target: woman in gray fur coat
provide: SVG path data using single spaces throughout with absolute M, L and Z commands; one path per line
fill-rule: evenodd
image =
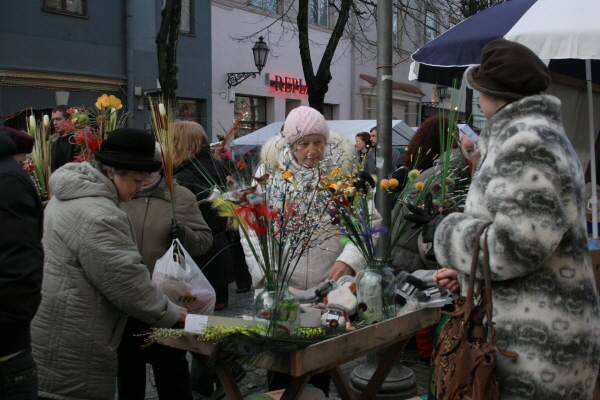
M 435 231 L 434 246 L 436 258 L 443 268 L 437 272 L 435 279 L 441 286 L 455 290 L 466 285 L 476 233 L 481 225 L 491 221 L 488 233 L 494 314 L 499 345 L 503 350 L 518 352 L 518 358 L 514 359 L 498 355 L 498 371 L 501 399 L 590 399 L 598 373 L 600 323 L 598 299 L 587 243 L 583 171 L 576 155 L 564 132 L 558 99 L 542 93 L 550 83 L 550 76 L 546 67 L 532 51 L 519 44 L 499 38 L 483 48 L 481 66 L 471 68 L 467 73 L 469 84 L 481 92 L 480 105 L 488 121 L 480 136 L 481 161 L 475 174 L 467 197 L 465 213 L 454 213 L 441 220 Z

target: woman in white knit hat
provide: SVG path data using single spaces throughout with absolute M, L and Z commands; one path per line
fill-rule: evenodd
M 330 131 L 323 115 L 313 108 L 302 106 L 291 111 L 286 119 L 283 131 L 266 142 L 261 149 L 261 163 L 254 176 L 259 177 L 269 173 L 269 182 L 266 187 L 285 186 L 285 181 L 282 177 L 283 171 L 292 171 L 298 186 L 317 181 L 323 170 L 327 171 L 335 164 L 338 169 L 349 167 L 355 154 L 354 144 L 334 131 Z M 366 262 L 359 250 L 350 242 L 342 244 L 338 237 L 331 237 L 318 246 L 303 253 L 289 281 L 291 287 L 302 290 L 313 288 L 328 279 L 337 279 L 345 275 L 351 275 L 365 268 Z M 263 288 L 264 277 L 245 238 L 242 234 L 242 242 L 255 289 Z M 319 374 L 310 382 L 328 394 L 329 378 L 327 374 Z M 278 374 L 272 374 L 269 384 L 269 390 L 285 388 L 285 378 Z M 375 211 L 372 220 L 375 226 L 379 225 L 381 218 Z

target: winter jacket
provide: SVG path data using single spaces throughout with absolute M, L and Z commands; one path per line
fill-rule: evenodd
M 195 195 L 197 200 L 201 202 L 198 206 L 205 220 L 212 232 L 213 238 L 212 247 L 204 254 L 193 258 L 213 287 L 223 286 L 233 282 L 233 263 L 230 252 L 227 232 L 227 218 L 219 216 L 217 211 L 213 209 L 211 202 L 203 202 L 208 196 L 214 186 L 224 187 L 226 177 L 223 163 L 211 157 L 209 147 L 204 147 L 196 158 L 179 166 L 176 170 L 174 175 L 180 185 L 188 189 Z
M 466 291 L 466 275 L 469 271 L 476 232 L 482 224 L 492 221 L 488 233 L 494 314 L 498 343 L 502 349 L 519 353 L 517 360 L 498 355 L 498 370 L 501 399 L 591 399 L 600 360 L 600 321 L 598 299 L 587 243 L 583 171 L 576 155 L 564 132 L 560 114 L 560 100 L 548 95 L 536 95 L 513 102 L 501 109 L 490 119 L 480 135 L 481 163 L 473 178 L 467 199 L 465 213 L 450 214 L 441 223 L 435 233 L 434 247 L 437 260 L 443 266 L 459 271 L 462 290 Z
M 53 133 L 49 139 L 50 147 L 50 167 L 52 172 L 66 164 L 73 161 L 78 154 L 79 150 L 79 146 L 75 142 L 73 133 L 66 134 L 62 135 L 58 133 Z
M 117 349 L 128 314 L 151 325 L 159 327 L 172 327 L 179 319 L 179 308 L 167 299 L 150 279 L 149 271 L 141 262 L 134 238 L 134 229 L 125 212 L 119 209 L 117 191 L 111 180 L 88 163 L 69 163 L 55 172 L 50 179 L 50 186 L 53 196 L 45 209 L 44 240 L 45 255 L 41 305 L 32 323 L 32 339 L 34 356 L 38 366 L 40 396 L 58 399 L 114 400 L 117 365 Z
M 411 273 L 417 270 L 426 269 L 437 269 L 436 263 L 425 258 L 425 254 L 429 248 L 430 244 L 423 244 L 421 235 L 418 235 L 417 229 L 409 228 L 405 234 L 396 242 L 392 258 L 392 263 L 395 267 Z M 470 184 L 470 178 L 469 165 L 460 148 L 451 150 L 448 168 L 450 179 L 454 182 L 450 187 L 450 184 L 445 198 L 455 198 L 459 190 L 462 197 Z M 413 201 L 418 195 L 418 191 L 414 186 L 419 182 L 426 183 L 432 175 L 436 174 L 439 179 L 439 172 L 440 164 L 446 155 L 444 154 L 433 162 L 433 166 L 421 172 L 420 176 L 413 181 L 409 181 L 405 183 L 412 187 L 410 194 L 409 201 Z M 396 192 L 398 196 L 401 192 L 401 190 Z M 404 212 L 408 212 L 405 208 Z
M 364 257 L 357 247 L 351 243 L 342 244 L 339 237 L 326 234 L 329 238 L 317 246 L 307 249 L 302 255 L 289 281 L 289 286 L 298 289 L 305 290 L 316 286 L 326 280 L 335 261 L 341 261 L 347 264 L 356 272 L 363 270 L 366 264 Z M 281 168 L 288 168 L 293 174 L 298 186 L 302 186 L 309 182 L 315 182 L 318 178 L 316 169 L 304 168 L 295 161 L 289 147 L 282 147 L 275 143 L 280 139 L 276 136 L 264 144 L 262 151 L 262 162 L 254 176 L 259 177 L 268 172 L 270 176 L 267 188 L 271 185 L 284 186 Z M 334 150 L 335 155 L 327 154 L 324 159 L 324 166 L 336 161 L 341 169 L 349 166 L 349 161 L 342 161 L 337 154 L 354 154 L 351 143 L 335 132 L 331 131 L 328 143 L 340 143 Z M 262 288 L 264 281 L 264 275 L 252 252 L 250 245 L 242 231 L 241 240 L 255 288 Z M 371 199 L 369 203 L 373 226 L 378 227 L 381 222 L 381 217 L 375 210 Z M 323 221 L 330 221 L 330 215 L 322 215 Z M 328 222 L 324 222 L 323 226 L 329 227 L 333 226 Z M 330 152 L 329 145 L 325 150 Z M 323 227 L 318 230 L 323 233 Z M 267 193 L 267 202 L 270 197 Z
M 375 174 L 377 167 L 377 160 L 378 146 L 373 146 L 366 155 L 364 163 L 364 169 L 371 174 Z M 402 156 L 396 149 L 392 148 L 391 151 L 392 158 L 391 161 L 392 164 L 391 169 L 392 172 L 401 167 L 402 165 Z
M 165 179 L 161 176 L 158 181 L 147 187 L 143 191 L 136 194 L 131 201 L 119 203 L 119 207 L 127 213 L 133 225 L 136 234 L 137 246 L 142 256 L 142 260 L 152 275 L 156 261 L 163 256 L 172 244 L 170 229 L 172 225 L 173 214 L 170 195 Z M 175 197 L 174 208 L 177 222 L 183 225 L 185 230 L 185 237 L 183 245 L 190 255 L 195 256 L 205 253 L 212 246 L 212 234 L 197 206 L 195 196 L 187 189 L 175 183 L 174 188 Z
M 30 323 L 40 303 L 44 253 L 41 241 L 43 230 L 43 211 L 41 201 L 30 178 L 16 160 L 8 155 L 0 155 L 0 354 L 0 358 L 28 349 L 30 345 Z M 0 132 L 0 152 L 11 143 L 4 142 L 12 139 L 7 132 Z

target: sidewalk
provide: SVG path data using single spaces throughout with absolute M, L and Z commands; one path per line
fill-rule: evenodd
M 253 290 L 243 294 L 235 294 L 236 285 L 233 283 L 229 285 L 229 303 L 228 307 L 221 311 L 215 312 L 215 316 L 238 317 L 251 312 L 254 300 Z M 407 348 L 400 357 L 404 365 L 412 369 L 417 377 L 418 389 L 418 394 L 423 395 L 427 393 L 427 387 L 429 379 L 429 364 L 418 357 L 417 349 Z M 246 399 L 248 395 L 263 393 L 268 391 L 266 380 L 266 370 L 258 368 L 246 369 L 246 376 L 240 384 L 241 393 Z M 147 364 L 148 377 L 146 391 L 146 400 L 158 400 L 153 377 L 151 366 Z M 359 365 L 365 362 L 366 357 L 362 357 L 342 365 L 342 370 L 348 378 L 353 370 Z M 341 400 L 334 385 L 332 382 L 330 389 L 330 399 L 335 400 Z M 188 360 L 192 359 L 188 353 Z

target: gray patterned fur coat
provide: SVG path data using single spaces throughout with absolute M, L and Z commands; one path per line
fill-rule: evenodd
M 479 141 L 482 157 L 468 194 L 465 214 L 455 213 L 445 218 L 436 231 L 434 245 L 436 257 L 441 266 L 458 270 L 462 287 L 465 291 L 477 229 L 490 220 L 489 238 L 494 314 L 499 344 L 503 350 L 518 352 L 519 358 L 511 359 L 498 354 L 498 369 L 501 399 L 541 399 L 546 400 L 591 399 L 600 360 L 599 350 L 600 322 L 598 299 L 586 238 L 583 171 L 577 157 L 565 134 L 561 121 L 559 100 L 549 95 L 536 95 L 508 104 L 491 118 L 482 132 Z M 477 276 L 482 276 L 481 265 Z

